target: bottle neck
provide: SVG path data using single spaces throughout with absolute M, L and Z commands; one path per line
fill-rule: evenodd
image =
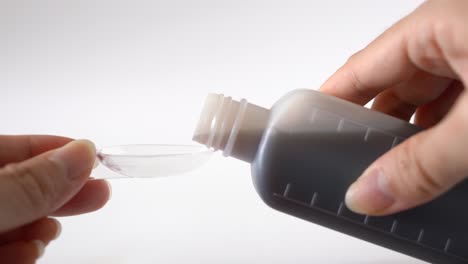
M 261 140 L 269 118 L 269 110 L 249 103 L 244 98 L 240 101 L 236 101 L 229 97 L 224 97 L 223 95 L 209 94 L 207 98 L 199 121 L 193 137 L 193 140 L 216 150 L 222 150 L 224 156 L 231 156 L 250 163 L 254 160 Z

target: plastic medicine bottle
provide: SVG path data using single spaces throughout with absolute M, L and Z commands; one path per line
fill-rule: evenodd
M 352 103 L 311 90 L 297 90 L 288 94 L 278 101 L 270 110 L 248 103 L 244 99 L 239 102 L 220 95 L 209 95 L 206 102 L 194 136 L 194 140 L 217 150 L 223 150 L 225 156 L 230 156 L 251 163 L 253 183 L 258 193 L 265 203 L 277 210 L 402 253 L 433 263 L 468 263 L 468 184 L 466 180 L 444 195 L 429 203 L 407 211 L 385 217 L 374 217 L 356 214 L 348 210 L 344 204 L 345 193 L 350 184 L 378 157 L 407 138 L 420 131 L 418 127 L 390 116 L 376 112 Z

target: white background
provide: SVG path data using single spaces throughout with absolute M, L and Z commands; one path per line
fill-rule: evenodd
M 188 1 L 124 1 L 74 0 L 40 1 L 0 0 L 0 134 L 44 133 L 91 139 L 99 146 L 132 143 L 189 143 L 205 95 L 209 92 L 219 92 L 268 107 L 283 94 L 294 88 L 316 88 L 352 54 L 362 48 L 380 33 L 417 6 L 422 1 L 336 1 Z M 261 202 L 251 184 L 249 166 L 239 161 L 218 157 L 201 169 L 185 175 L 160 179 L 134 180 L 130 179 L 112 180 L 113 195 L 107 206 L 97 213 L 63 219 L 63 235 L 48 247 L 40 263 L 385 263 L 422 263 L 416 260 L 271 210 Z M 101 166 L 94 173 L 96 177 L 113 175 Z

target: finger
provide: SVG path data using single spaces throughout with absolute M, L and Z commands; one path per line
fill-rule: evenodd
M 466 27 L 466 13 L 468 10 L 468 1 L 451 1 L 449 5 L 444 1 L 427 1 L 418 8 L 412 15 L 412 28 L 408 28 L 407 39 L 407 48 L 410 59 L 419 69 L 439 76 L 443 76 L 455 79 L 459 79 L 466 78 L 466 60 L 467 56 L 466 41 L 468 38 L 468 30 Z
M 51 151 L 45 153 L 20 163 L 14 164 L 9 164 L 0 170 L 0 211 L 3 215 L 0 219 L 0 232 L 4 232 L 31 222 L 48 215 L 56 210 L 73 197 L 81 188 L 86 182 L 92 169 L 94 161 L 96 157 L 96 151 L 94 146 L 91 142 L 84 140 L 78 140 L 70 143 L 61 148 Z
M 453 53 L 457 50 L 450 43 L 450 33 L 453 33 L 449 25 L 448 30 L 440 30 L 440 24 L 432 17 L 447 17 L 447 14 L 456 12 L 445 8 L 433 8 L 433 1 L 429 1 L 386 31 L 364 49 L 354 55 L 334 74 L 319 89 L 324 92 L 358 104 L 364 105 L 381 92 L 411 79 L 417 72 L 422 71 L 438 76 L 450 78 L 457 78 L 458 74 L 451 68 L 451 64 L 447 60 L 444 52 Z M 428 14 L 432 13 L 437 13 L 433 16 Z
M 393 213 L 413 207 L 434 199 L 464 179 L 468 170 L 468 164 L 466 160 L 466 150 L 468 146 L 468 140 L 465 136 L 468 132 L 468 118 L 465 110 L 468 103 L 468 95 L 462 95 L 458 101 L 452 113 L 440 123 L 432 128 L 413 136 L 396 147 L 380 158 L 365 171 L 363 175 L 349 189 L 346 196 L 346 202 L 349 208 L 355 212 L 373 215 L 383 215 Z
M 405 18 L 386 31 L 364 49 L 350 57 L 346 63 L 324 83 L 320 89 L 321 91 L 358 104 L 364 105 L 381 92 L 402 82 L 410 79 L 418 70 L 411 62 L 406 51 L 403 33 L 408 22 Z
M 423 72 L 417 72 L 412 78 L 384 91 L 377 96 L 373 102 L 372 109 L 378 111 L 388 114 L 408 122 L 419 106 L 426 104 L 440 96 L 443 92 L 454 80 L 437 76 Z
M 107 202 L 110 198 L 111 194 L 111 186 L 107 181 L 103 180 L 89 180 L 77 194 L 69 201 L 51 215 L 58 216 L 68 216 L 92 212 L 97 210 L 103 207 Z
M 58 148 L 72 141 L 72 139 L 64 137 L 43 135 L 32 135 L 10 136 L 0 135 L 0 168 L 9 163 L 14 163 L 22 161 L 30 158 L 45 152 L 53 149 Z
M 446 115 L 452 107 L 455 102 L 464 89 L 463 83 L 456 81 L 448 88 L 443 92 L 443 94 L 433 101 L 418 108 L 416 112 L 415 120 L 415 124 L 423 128 L 429 128 L 435 125 L 441 121 Z
M 44 252 L 45 246 L 43 242 L 39 240 L 33 241 L 20 241 L 5 245 L 0 246 L 0 258 L 3 264 L 34 264 L 38 258 L 42 256 Z
M 0 234 L 0 246 L 17 241 L 29 241 L 38 240 L 43 241 L 47 245 L 51 241 L 57 238 L 60 234 L 61 230 L 61 226 L 59 222 L 55 219 L 51 218 L 42 218 L 30 224 L 16 229 L 2 234 Z

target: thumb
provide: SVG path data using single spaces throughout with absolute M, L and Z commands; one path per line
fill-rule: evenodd
M 0 169 L 0 213 L 2 216 L 0 219 L 0 233 L 33 221 L 45 216 L 57 209 L 71 198 L 79 191 L 86 181 L 91 171 L 96 157 L 96 153 L 94 145 L 90 142 L 85 140 L 76 140 L 58 149 L 50 151 L 20 163 L 10 164 Z
M 465 94 L 458 101 L 453 110 L 446 119 L 431 129 L 422 132 L 408 139 L 384 155 L 372 164 L 355 183 L 351 185 L 346 195 L 346 204 L 353 211 L 364 214 L 375 215 L 384 215 L 393 213 L 413 207 L 429 201 L 445 192 L 468 176 L 468 163 L 466 159 L 468 152 L 468 140 L 466 136 L 468 131 L 468 116 L 463 109 L 468 105 L 467 95 Z

